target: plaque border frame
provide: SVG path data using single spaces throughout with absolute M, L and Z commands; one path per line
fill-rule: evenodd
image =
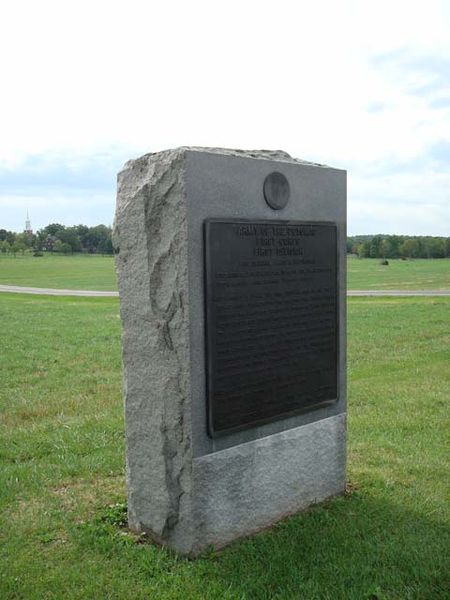
M 314 412 L 328 406 L 336 405 L 340 398 L 341 382 L 340 363 L 341 359 L 340 348 L 340 339 L 341 327 L 340 318 L 341 290 L 339 274 L 339 227 L 336 221 L 323 221 L 282 219 L 216 218 L 205 218 L 202 225 L 203 231 L 203 257 L 204 261 L 203 276 L 204 289 L 203 294 L 204 319 L 205 331 L 204 335 L 205 353 L 205 393 L 207 432 L 208 436 L 213 439 L 223 437 L 238 432 L 245 431 L 274 422 L 281 421 L 299 415 Z M 296 409 L 280 413 L 275 416 L 262 418 L 252 422 L 217 431 L 214 430 L 212 416 L 212 400 L 210 392 L 212 388 L 212 370 L 210 366 L 212 362 L 212 329 L 208 322 L 208 295 L 212 294 L 212 288 L 210 279 L 207 274 L 211 272 L 211 257 L 208 251 L 209 235 L 210 231 L 208 225 L 211 223 L 236 224 L 240 223 L 249 224 L 306 225 L 319 225 L 334 228 L 336 237 L 335 256 L 335 274 L 336 296 L 335 312 L 336 334 L 336 398 L 321 401 L 306 407 L 300 407 Z

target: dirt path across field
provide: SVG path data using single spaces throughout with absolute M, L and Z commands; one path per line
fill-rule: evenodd
M 450 290 L 347 290 L 347 296 L 395 296 L 399 297 L 422 296 L 450 296 Z
M 7 285 L 0 285 L 0 292 L 12 292 L 30 294 L 48 295 L 57 296 L 74 296 L 97 297 L 118 297 L 118 291 L 105 291 L 83 290 L 78 290 L 56 289 L 49 288 L 27 287 Z
M 119 297 L 118 291 L 73 290 L 31 287 L 27 287 L 8 285 L 0 285 L 0 292 L 12 292 L 30 294 L 62 296 L 106 297 Z M 450 290 L 347 290 L 347 296 L 396 296 L 400 297 L 421 296 L 450 296 Z

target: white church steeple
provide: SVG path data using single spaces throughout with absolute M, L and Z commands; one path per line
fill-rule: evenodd
M 32 235 L 33 233 L 32 227 L 31 226 L 31 222 L 30 222 L 28 210 L 27 211 L 27 215 L 25 224 L 25 228 L 24 232 L 29 234 Z

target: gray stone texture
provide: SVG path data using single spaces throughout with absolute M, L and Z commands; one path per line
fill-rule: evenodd
M 345 415 L 338 415 L 252 441 L 194 459 L 193 464 L 193 477 L 195 500 L 195 520 L 197 527 L 194 544 L 194 552 L 206 544 L 219 547 L 246 534 L 255 532 L 280 519 L 341 492 L 345 486 Z
M 145 531 L 157 541 L 185 554 L 195 555 L 211 544 L 218 547 L 272 524 L 287 515 L 342 491 L 345 485 L 345 244 L 346 234 L 345 171 L 294 159 L 280 151 L 244 151 L 202 148 L 180 148 L 141 157 L 128 163 L 119 175 L 114 235 L 123 327 L 123 348 L 129 524 L 134 531 Z M 324 221 L 338 223 L 339 258 L 339 397 L 334 405 L 215 439 L 208 437 L 206 427 L 205 353 L 202 228 L 205 217 Z M 262 191 L 265 176 L 276 169 L 288 178 L 291 189 L 290 201 L 283 210 L 274 212 L 265 202 Z

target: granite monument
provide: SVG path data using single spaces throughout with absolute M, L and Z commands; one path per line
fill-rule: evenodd
M 248 151 L 185 147 L 146 155 L 127 163 L 119 176 L 114 236 L 122 318 L 129 527 L 181 553 L 194 556 L 210 545 L 218 548 L 344 490 L 346 454 L 346 316 L 346 171 L 292 158 L 282 151 Z

